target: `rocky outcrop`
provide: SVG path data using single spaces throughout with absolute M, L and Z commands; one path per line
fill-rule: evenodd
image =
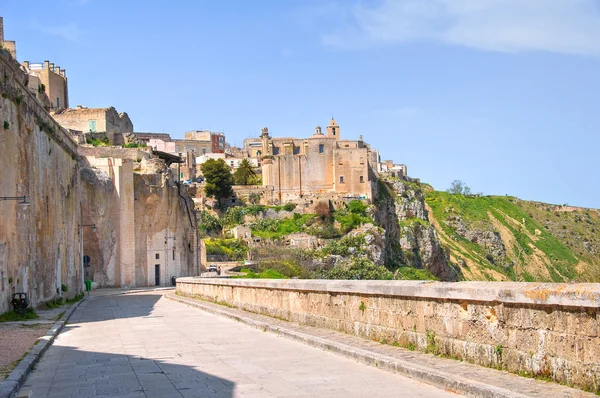
M 353 237 L 362 236 L 364 243 L 361 247 L 350 247 L 349 251 L 351 255 L 357 254 L 359 250 L 362 250 L 367 257 L 377 265 L 385 265 L 386 253 L 385 254 L 386 246 L 385 232 L 380 228 L 375 226 L 372 224 L 365 224 L 354 230 L 349 233 L 348 236 Z
M 458 235 L 482 247 L 486 252 L 486 259 L 492 263 L 500 265 L 505 263 L 506 255 L 506 250 L 500 235 L 498 232 L 491 230 L 484 230 L 467 226 L 461 216 L 449 216 L 445 221 L 447 225 L 453 228 Z
M 434 227 L 430 224 L 424 202 L 424 196 L 418 185 L 397 179 L 386 178 L 379 181 L 376 203 L 375 219 L 385 231 L 386 248 L 385 255 L 387 264 L 405 265 L 428 270 L 442 281 L 454 281 L 458 279 L 458 274 L 449 264 Z

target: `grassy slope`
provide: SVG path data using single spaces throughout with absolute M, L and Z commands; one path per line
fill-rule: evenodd
M 426 202 L 431 209 L 432 221 L 437 228 L 444 245 L 450 249 L 451 259 L 460 266 L 466 279 L 485 280 L 515 280 L 515 263 L 518 280 L 563 282 L 570 281 L 600 281 L 600 219 L 600 215 L 597 210 L 580 209 L 574 210 L 541 203 L 523 201 L 512 197 L 487 196 L 481 197 L 466 197 L 462 195 L 453 195 L 443 192 L 428 192 Z M 461 216 L 469 229 L 489 230 L 499 232 L 507 252 L 505 264 L 496 265 L 487 260 L 485 248 L 458 235 L 455 230 L 445 223 L 448 216 Z

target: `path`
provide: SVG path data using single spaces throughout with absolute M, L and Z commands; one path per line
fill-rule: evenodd
M 47 351 L 35 370 L 28 378 L 22 390 L 32 389 L 34 397 L 85 397 L 89 396 L 134 397 L 420 397 L 457 397 L 457 395 L 401 376 L 364 365 L 342 357 L 258 330 L 231 320 L 164 299 L 161 292 L 145 292 L 136 294 L 90 298 L 82 303 L 52 347 Z

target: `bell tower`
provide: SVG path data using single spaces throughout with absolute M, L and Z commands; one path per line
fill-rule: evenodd
M 327 128 L 327 137 L 335 138 L 336 140 L 340 140 L 340 128 L 339 126 L 333 117 L 332 118 Z
M 269 149 L 271 149 L 269 140 L 270 140 L 268 128 L 263 128 L 261 133 L 262 149 L 261 163 L 262 165 L 262 186 L 269 186 L 273 185 L 273 158 L 272 154 Z

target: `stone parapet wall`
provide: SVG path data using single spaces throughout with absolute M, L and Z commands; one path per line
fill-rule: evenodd
M 85 156 L 91 156 L 99 158 L 114 158 L 134 160 L 143 159 L 148 159 L 152 156 L 148 149 L 146 150 L 135 148 L 107 147 L 79 146 L 78 149 L 80 155 Z
M 313 326 L 328 328 L 386 343 L 443 355 L 516 373 L 542 377 L 593 391 L 600 389 L 600 284 L 564 284 L 467 282 L 451 283 L 416 281 L 343 281 L 309 280 L 210 280 L 198 278 L 178 278 L 177 291 L 181 295 L 196 296 L 213 301 L 222 302 L 250 311 Z

